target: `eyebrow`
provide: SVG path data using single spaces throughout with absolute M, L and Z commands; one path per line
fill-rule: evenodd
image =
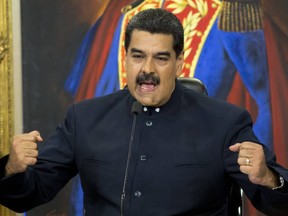
M 158 55 L 162 55 L 170 57 L 171 56 L 170 52 L 166 51 L 164 51 L 156 53 L 156 57 Z M 136 48 L 131 48 L 131 53 L 136 53 L 134 52 L 145 54 L 143 50 L 140 50 Z

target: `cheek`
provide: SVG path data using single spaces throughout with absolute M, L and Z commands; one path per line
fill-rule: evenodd
M 167 93 L 171 92 L 171 87 L 172 89 L 175 84 L 175 73 L 173 74 L 167 75 L 160 77 L 160 88 L 161 90 L 164 94 Z
M 135 82 L 137 74 L 137 73 L 132 72 L 131 67 L 129 71 L 128 69 L 126 72 L 126 77 L 127 83 L 130 87 L 134 87 L 135 86 Z
M 129 73 L 127 73 L 126 76 L 126 80 L 128 85 L 131 86 L 129 85 L 133 84 L 133 80 L 132 82 L 133 79 Z
M 171 68 L 167 68 L 169 69 L 164 70 L 160 73 L 159 74 L 161 81 L 170 83 L 170 82 L 174 81 L 176 77 L 177 72 L 173 67 L 173 71 Z
M 139 71 L 140 69 L 141 71 L 141 65 L 139 64 L 132 63 L 131 61 L 127 61 L 125 65 L 125 68 L 127 75 L 132 76 L 138 73 Z

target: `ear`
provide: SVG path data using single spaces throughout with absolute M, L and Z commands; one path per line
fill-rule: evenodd
M 177 77 L 181 75 L 184 62 L 184 52 L 183 50 L 179 56 L 178 56 L 176 64 L 176 75 Z

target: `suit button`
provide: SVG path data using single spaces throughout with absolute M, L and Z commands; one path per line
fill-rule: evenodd
M 141 155 L 140 158 L 141 161 L 146 161 L 147 160 L 147 156 L 145 155 Z
M 143 194 L 139 191 L 135 191 L 134 194 L 135 197 L 140 198 L 142 195 Z
M 146 121 L 146 126 L 151 127 L 153 123 L 152 121 Z

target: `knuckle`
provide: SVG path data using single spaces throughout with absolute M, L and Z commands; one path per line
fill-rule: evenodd
M 34 142 L 31 143 L 31 148 L 33 149 L 37 149 L 37 144 Z
M 237 162 L 240 166 L 241 162 L 241 159 L 239 158 L 237 160 Z
M 12 142 L 12 147 L 16 148 L 14 147 L 18 146 L 19 142 L 20 142 L 19 138 L 15 138 L 15 136 Z
M 30 161 L 29 165 L 33 165 L 36 164 L 37 160 L 37 158 L 31 158 Z
M 34 136 L 32 137 L 38 136 L 41 134 L 36 130 L 34 130 L 30 132 L 29 135 Z
M 245 173 L 245 169 L 244 166 L 240 166 L 240 171 L 243 173 Z

